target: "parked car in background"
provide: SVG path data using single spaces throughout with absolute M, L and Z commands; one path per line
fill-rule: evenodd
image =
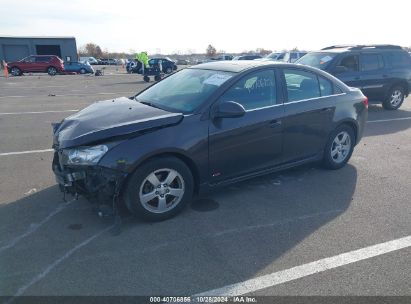
M 410 91 L 411 87 L 411 58 L 407 52 L 399 46 L 391 45 L 357 45 L 355 46 L 333 46 L 327 47 L 319 51 L 309 53 L 296 62 L 298 63 L 319 68 L 332 74 L 350 86 L 359 88 L 369 98 L 371 102 L 382 102 L 384 109 L 394 110 L 399 108 Z
M 286 52 L 285 51 L 284 56 L 281 60 L 281 61 L 290 63 L 294 63 L 295 62 L 302 57 L 307 54 L 307 52 L 295 51 L 289 51 L 291 52 Z
M 189 65 L 190 63 L 188 60 L 184 59 L 177 59 L 176 61 L 176 65 Z
M 157 65 L 161 60 L 162 67 L 162 71 L 167 74 L 169 74 L 176 70 L 177 70 L 177 66 L 175 62 L 169 58 L 167 57 L 159 57 L 155 58 L 151 58 L 149 61 L 149 65 L 154 66 L 152 65 Z
M 63 60 L 57 56 L 53 55 L 32 55 L 15 62 L 8 62 L 8 69 L 11 74 L 15 76 L 19 76 L 25 73 L 39 73 L 37 72 L 47 73 L 52 76 L 53 76 L 64 71 L 64 67 Z
M 156 221 L 167 219 L 177 214 L 191 201 L 194 194 L 203 194 L 217 187 L 314 161 L 321 161 L 327 169 L 338 169 L 345 166 L 362 137 L 367 117 L 367 99 L 359 89 L 349 87 L 328 73 L 306 66 L 282 63 L 274 64 L 258 61 L 238 61 L 234 62 L 214 62 L 195 66 L 179 71 L 130 98 L 123 97 L 97 102 L 53 125 L 53 146 L 55 150 L 52 169 L 63 192 L 84 195 L 87 199 L 110 208 L 117 197 L 121 197 L 132 213 L 145 219 Z
M 83 62 L 64 62 L 64 71 L 67 72 L 73 72 L 81 74 L 85 74 L 89 73 L 94 74 L 94 70 L 93 68 L 88 61 Z
M 100 60 L 99 58 L 98 64 L 101 65 L 117 65 L 117 60 L 112 58 L 108 59 L 101 58 Z
M 117 65 L 125 65 L 126 64 L 126 60 L 124 59 L 117 59 L 117 63 L 116 61 Z
M 280 52 L 274 52 L 261 59 L 261 60 L 266 61 L 280 61 L 284 62 L 293 63 L 300 58 L 306 54 L 306 52 L 296 51 L 286 51 L 288 52 L 284 52 L 278 53 Z
M 240 55 L 242 56 L 237 56 L 233 57 L 232 61 L 233 60 L 251 60 L 260 59 L 263 57 L 259 55 Z
M 260 59 L 256 59 L 256 60 L 269 61 L 281 61 L 284 57 L 285 53 L 283 52 L 273 52 Z
M 232 60 L 233 58 L 233 56 L 231 55 L 219 55 L 221 56 L 213 57 L 209 58 L 208 62 L 213 61 L 221 61 Z
M 96 58 L 92 57 L 80 57 L 79 60 L 79 62 L 89 62 L 89 64 L 94 65 L 98 64 L 98 62 Z

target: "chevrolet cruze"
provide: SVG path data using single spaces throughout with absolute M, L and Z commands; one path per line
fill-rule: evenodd
M 346 164 L 362 136 L 367 116 L 368 100 L 359 89 L 351 88 L 327 73 L 311 67 L 292 64 L 257 61 L 228 61 L 202 64 L 179 71 L 130 98 L 125 97 L 97 102 L 54 125 L 54 158 L 52 168 L 63 192 L 82 195 L 102 207 L 113 206 L 122 200 L 131 212 L 147 220 L 162 220 L 172 217 L 184 208 L 194 196 L 231 183 L 310 162 L 321 161 L 326 168 L 339 169 Z

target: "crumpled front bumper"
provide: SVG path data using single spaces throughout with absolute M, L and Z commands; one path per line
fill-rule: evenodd
M 62 165 L 60 162 L 59 152 L 57 150 L 54 154 L 52 169 L 55 175 L 56 182 L 58 183 L 61 191 L 65 193 L 76 195 L 82 195 L 91 201 L 100 204 L 111 204 L 114 197 L 119 195 L 119 192 L 126 177 L 124 172 L 102 167 L 97 165 L 93 166 L 70 166 Z

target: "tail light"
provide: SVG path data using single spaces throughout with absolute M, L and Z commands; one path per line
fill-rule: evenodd
M 365 106 L 368 107 L 368 97 L 364 97 L 364 99 L 362 101 Z

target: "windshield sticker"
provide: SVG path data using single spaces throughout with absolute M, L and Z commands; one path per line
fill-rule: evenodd
M 221 85 L 230 78 L 233 76 L 226 74 L 215 74 L 211 76 L 204 81 L 203 84 L 207 84 L 216 86 L 220 86 Z
M 328 62 L 333 59 L 332 57 L 327 55 L 327 56 L 324 57 L 320 59 L 320 64 L 323 64 Z

